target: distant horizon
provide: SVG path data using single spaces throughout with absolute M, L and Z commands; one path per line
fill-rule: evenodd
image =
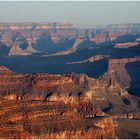
M 30 21 L 25 21 L 27 22 L 21 21 L 17 21 L 19 22 L 0 22 L 0 24 L 18 24 L 31 23 L 31 24 L 34 23 L 38 24 L 41 23 L 51 23 L 49 24 L 54 23 L 64 23 L 78 26 L 102 26 L 113 25 L 117 24 L 115 25 L 122 24 L 140 24 L 140 22 L 128 22 L 120 23 L 116 23 L 102 24 L 91 24 L 93 25 L 87 24 L 76 24 L 69 22 L 63 22 L 59 21 L 61 22 L 51 21 L 46 22 L 48 21 L 36 21 L 38 22 Z
M 36 23 L 41 22 L 61 22 L 70 23 L 76 25 L 102 25 L 115 24 L 136 23 L 140 23 L 140 1 L 12 1 L 0 1 L 0 22 L 5 23 L 23 23 L 32 22 Z

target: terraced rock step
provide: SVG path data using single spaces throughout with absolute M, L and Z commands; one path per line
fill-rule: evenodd
M 11 71 L 4 67 L 0 67 L 0 97 L 1 99 L 12 100 L 32 100 L 55 101 L 61 101 L 67 103 L 71 103 L 75 104 L 79 101 L 85 101 L 89 100 L 91 101 L 102 110 L 103 110 L 110 114 L 115 113 L 126 113 L 134 111 L 140 111 L 139 107 L 140 99 L 131 95 L 124 89 L 120 86 L 116 79 L 113 79 L 113 77 L 104 78 L 104 80 L 100 79 L 101 80 L 91 78 L 84 74 L 73 74 L 75 73 L 61 75 L 41 74 L 21 74 L 15 73 Z M 110 106 L 109 108 L 107 107 Z
M 120 137 L 122 126 L 120 119 L 128 119 L 132 120 L 137 119 L 139 123 L 139 116 L 140 108 L 139 110 L 140 99 L 131 95 L 124 89 L 123 89 L 115 79 L 110 79 L 102 80 L 94 79 L 89 77 L 84 74 L 73 74 L 75 73 L 61 75 L 41 74 L 20 74 L 13 72 L 8 69 L 4 67 L 0 67 L 0 134 L 0 138 L 68 138 L 116 138 Z M 140 136 L 136 133 L 134 137 L 138 138 Z
M 84 112 L 84 108 L 78 108 L 79 104 L 75 105 L 70 104 L 66 104 L 62 102 L 48 102 L 44 101 L 26 100 L 20 100 L 17 102 L 15 101 L 1 100 L 0 107 L 1 105 L 1 110 L 0 119 L 1 128 L 0 129 L 0 138 L 111 138 L 109 137 L 114 138 L 116 137 L 115 132 L 116 123 L 109 117 L 103 117 L 98 119 L 98 117 L 94 118 L 95 117 L 89 117 L 85 115 L 83 115 L 78 111 L 82 112 L 82 109 Z M 87 105 L 87 109 L 88 111 L 93 113 L 94 110 L 91 109 L 91 107 L 95 108 L 97 110 L 91 103 L 87 102 L 83 102 L 79 105 L 83 104 Z M 101 115 L 96 112 L 95 110 L 96 116 Z M 101 116 L 107 116 L 103 112 Z M 103 121 L 107 119 L 109 121 L 109 126 L 107 122 L 107 121 Z M 100 120 L 102 121 L 102 125 L 100 124 Z M 99 113 L 99 108 L 98 111 Z

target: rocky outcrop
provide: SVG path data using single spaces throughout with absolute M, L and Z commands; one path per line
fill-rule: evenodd
M 61 101 L 67 103 L 75 103 L 81 101 L 89 100 L 91 101 L 97 106 L 101 109 L 110 114 L 116 112 L 121 113 L 128 112 L 134 110 L 138 110 L 139 99 L 128 94 L 128 93 L 125 89 L 121 88 L 117 81 L 108 79 L 104 80 L 97 80 L 89 77 L 83 74 L 69 74 L 61 75 L 39 74 L 27 74 L 7 73 L 5 74 L 0 74 L 0 92 L 1 90 L 0 98 L 3 99 L 13 100 L 30 99 L 38 100 L 57 101 Z M 130 102 L 131 103 L 127 104 L 126 100 Z
M 30 55 L 34 53 L 39 52 L 37 51 L 36 50 L 32 48 L 32 43 L 31 39 L 28 39 L 28 45 L 27 49 L 23 50 L 20 48 L 20 42 L 17 42 L 19 41 L 14 42 L 9 52 L 9 56 L 20 55 Z
M 138 32 L 140 31 L 140 24 L 138 23 L 127 23 L 125 24 L 112 24 L 108 25 L 107 29 L 108 27 L 108 31 L 114 32 L 117 33 L 130 33 L 135 32 L 133 33 Z
M 93 56 L 87 59 L 80 61 L 74 62 L 70 62 L 67 64 L 80 64 L 89 62 L 93 63 L 97 61 L 103 60 L 109 58 L 111 56 L 105 55 L 96 55 L 94 56 Z
M 140 42 L 128 42 L 126 43 L 118 43 L 114 46 L 117 48 L 127 48 L 134 47 L 140 44 L 138 43 Z
M 66 55 L 75 52 L 84 41 L 88 43 L 84 46 L 86 48 L 86 45 L 91 45 L 87 48 L 91 48 L 92 45 L 97 47 L 101 45 L 100 44 L 109 42 L 116 39 L 123 34 L 121 33 L 117 33 L 113 31 L 112 30 L 108 31 L 108 28 L 101 28 L 95 29 L 97 28 L 91 28 L 87 30 L 86 28 L 80 28 L 75 26 L 68 23 L 18 23 L 8 23 L 1 23 L 0 26 L 0 41 L 7 46 L 11 47 L 11 51 L 10 49 L 9 55 L 32 55 L 31 51 L 27 50 L 24 52 L 19 48 L 21 47 L 15 47 L 14 42 L 17 41 L 21 44 L 23 43 L 23 40 L 28 40 L 28 38 L 31 38 L 36 41 L 40 43 L 39 45 L 37 44 L 34 50 L 32 47 L 33 52 L 37 50 L 42 52 L 46 54 L 49 50 L 52 53 L 59 53 L 58 55 L 62 54 Z M 138 42 L 129 42 L 121 44 L 116 44 L 117 49 L 118 48 L 127 48 L 133 46 L 135 46 L 139 44 Z M 53 46 L 50 50 L 50 45 L 54 46 L 58 43 L 60 47 L 61 48 L 53 48 Z M 68 47 L 69 41 L 70 40 L 74 40 L 75 38 L 75 42 L 69 46 Z M 106 30 L 108 32 L 103 32 Z M 65 39 L 65 43 L 63 42 Z
M 13 72 L 7 68 L 3 66 L 0 66 L 0 74 L 13 74 Z
M 130 119 L 140 118 L 138 112 L 139 110 L 138 106 L 140 101 L 139 98 L 129 95 L 127 91 L 121 88 L 116 81 L 99 80 L 91 78 L 83 74 L 68 74 L 62 75 L 40 74 L 20 74 L 12 72 L 6 68 L 2 66 L 0 69 L 0 108 L 1 106 L 0 115 L 0 138 L 24 138 L 76 138 L 94 138 L 98 139 L 107 138 L 118 138 L 118 133 L 116 133 L 116 129 L 118 129 L 118 124 L 119 122 L 115 120 L 125 118 L 125 116 Z M 137 113 L 133 113 L 135 110 Z
M 72 47 L 73 50 L 76 50 L 79 44 L 83 42 L 85 39 L 83 36 L 80 36 L 76 37 L 76 39 Z
M 19 44 L 20 46 L 19 42 L 15 42 L 11 48 L 9 52 L 9 56 L 14 55 L 22 55 L 20 54 L 25 55 L 27 54 L 25 53 L 24 52 L 20 47 Z
M 87 26 L 83 27 L 85 26 L 80 27 L 80 24 L 79 26 L 75 26 L 69 23 L 60 22 L 56 23 L 58 22 L 50 23 L 45 22 L 35 23 L 28 23 L 30 22 L 26 23 L 25 22 L 23 23 L 0 23 L 0 30 L 24 30 L 39 29 L 43 30 L 44 29 L 51 29 L 55 28 L 56 29 L 61 29 L 76 28 L 80 28 L 82 29 L 86 27 Z M 112 33 L 132 33 L 139 32 L 140 30 L 140 24 L 138 23 L 130 23 L 132 24 L 126 23 L 128 24 L 112 24 L 105 26 L 106 25 L 102 26 L 90 26 L 87 28 L 93 28 L 95 31 L 95 28 L 98 32 L 100 28 L 106 31 L 108 31 Z
M 127 72 L 125 66 L 126 64 L 134 62 L 138 62 L 140 61 L 140 57 L 135 57 L 133 58 L 114 59 L 109 59 L 108 68 L 108 72 L 104 74 L 104 78 L 106 79 L 107 77 L 113 79 L 117 80 L 117 81 L 120 85 L 121 86 L 125 88 L 129 88 L 130 84 L 131 78 Z
M 126 119 L 140 119 L 140 112 L 129 112 L 131 113 L 118 114 L 114 114 L 113 117 L 116 118 L 120 118 L 123 119 L 121 118 Z
M 30 55 L 34 53 L 38 52 L 38 51 L 32 48 L 32 43 L 35 41 L 31 38 L 29 38 L 27 39 L 28 43 L 28 46 L 26 50 L 23 51 L 27 53 L 26 54 Z
M 86 102 L 88 101 L 85 102 L 85 100 L 81 101 L 80 99 L 80 103 L 79 101 L 76 105 L 76 110 L 78 113 L 80 115 L 84 117 L 90 117 L 103 116 L 107 116 L 107 114 L 106 114 L 102 111 L 96 106 L 91 102 L 90 101 Z
M 110 119 L 112 118 L 104 118 L 104 117 L 99 119 L 86 117 L 80 115 L 75 108 L 76 108 L 76 106 L 72 104 L 66 104 L 62 102 L 49 102 L 43 101 L 27 100 L 9 101 L 1 100 L 0 122 L 1 126 L 0 131 L 0 137 L 3 138 L 19 138 L 17 139 L 24 138 L 116 138 L 115 127 L 116 127 L 115 123 L 116 122 Z
M 109 65 L 114 64 L 127 64 L 128 63 L 140 61 L 140 57 L 135 57 L 133 58 L 129 58 L 115 59 L 110 59 L 109 61 Z
M 41 22 L 43 23 L 1 23 L 0 26 L 0 30 L 24 30 L 39 29 L 51 29 L 55 27 L 57 29 L 58 29 L 72 28 L 72 25 L 68 23 L 45 23 Z

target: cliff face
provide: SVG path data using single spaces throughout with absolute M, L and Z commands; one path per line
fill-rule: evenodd
M 126 67 L 126 64 L 134 62 L 139 62 L 140 60 L 140 58 L 138 57 L 134 57 L 132 58 L 115 59 L 109 59 L 108 68 L 108 72 L 104 74 L 104 77 L 110 77 L 112 79 L 116 79 L 119 84 L 123 87 L 125 88 L 129 88 L 131 80 L 131 78 L 127 71 L 125 65 Z
M 123 118 L 122 115 L 125 116 L 124 112 L 127 114 L 132 111 L 138 111 L 139 99 L 130 95 L 123 89 L 119 85 L 117 81 L 111 82 L 113 81 L 96 80 L 85 75 L 79 74 L 52 75 L 50 74 L 18 74 L 11 71 L 6 68 L 1 66 L 0 69 L 0 108 L 1 106 L 0 115 L 0 122 L 1 126 L 0 131 L 0 138 L 43 138 L 100 138 L 118 138 L 118 133 L 116 133 L 119 123 L 116 119 Z M 130 113 L 127 118 L 135 118 L 139 119 L 139 114 L 131 115 Z M 118 116 L 119 112 L 123 114 Z
M 0 104 L 1 108 L 0 115 L 0 121 L 1 125 L 0 132 L 0 137 L 3 138 L 58 138 L 115 138 L 117 137 L 115 131 L 116 125 L 115 120 L 112 119 L 108 117 L 104 117 L 99 119 L 100 120 L 96 120 L 93 118 L 85 117 L 80 115 L 76 108 L 77 108 L 76 105 L 70 104 L 66 104 L 62 102 L 52 102 L 29 100 L 23 100 L 11 101 L 1 100 Z
M 0 30 L 24 30 L 39 29 L 51 29 L 55 27 L 57 29 L 58 29 L 72 28 L 72 25 L 68 23 L 45 23 L 41 22 L 43 23 L 8 23 L 10 24 L 6 23 L 0 23 Z
M 54 47 L 57 43 L 60 47 L 58 50 L 57 46 L 55 49 L 56 49 L 55 53 L 61 51 L 66 51 L 70 49 L 70 48 L 75 52 L 77 49 L 78 45 L 79 45 L 88 39 L 89 42 L 87 43 L 91 48 L 91 45 L 96 44 L 105 43 L 105 42 L 113 40 L 122 35 L 114 32 L 108 31 L 108 33 L 104 33 L 104 29 L 100 28 L 96 29 L 97 28 L 89 28 L 91 29 L 81 28 L 77 27 L 68 23 L 19 23 L 21 24 L 15 23 L 8 24 L 4 23 L 0 23 L 0 41 L 4 44 L 9 47 L 13 47 L 12 43 L 13 44 L 17 41 L 21 42 L 19 43 L 21 44 L 29 38 L 31 38 L 36 41 L 40 43 L 34 48 L 36 50 L 45 52 L 45 53 L 49 51 L 50 52 L 55 51 L 51 48 L 49 48 L 51 43 L 52 43 Z M 30 55 L 33 53 L 26 52 L 20 51 L 22 50 L 17 49 L 17 54 L 19 55 L 23 55 L 27 54 Z M 11 55 L 15 55 L 16 53 L 16 49 L 12 49 L 9 54 Z M 76 40 L 68 47 L 69 40 L 71 40 L 72 39 Z M 66 40 L 65 43 L 62 41 Z M 47 37 L 44 36 L 48 35 L 47 36 Z M 46 46 L 48 45 L 49 47 Z
M 89 77 L 83 74 L 84 75 L 72 74 L 61 75 L 39 74 L 27 74 L 7 73 L 4 73 L 0 74 L 0 90 L 1 92 L 0 97 L 4 99 L 12 100 L 21 99 L 34 99 L 52 101 L 62 101 L 66 103 L 72 102 L 74 103 L 80 100 L 91 100 L 96 105 L 105 111 L 109 113 L 117 112 L 121 113 L 128 112 L 132 110 L 137 110 L 138 108 L 139 100 L 132 96 L 128 94 L 128 92 L 122 88 L 120 86 L 116 80 L 115 79 L 97 80 Z
M 13 72 L 7 68 L 3 66 L 0 66 L 0 74 L 6 74 L 4 75 L 8 74 L 12 74 Z
M 37 51 L 36 50 L 32 48 L 32 41 L 33 43 L 32 39 L 28 38 L 28 45 L 27 49 L 23 50 L 20 46 L 20 41 L 17 41 L 13 43 L 8 55 L 10 56 L 19 55 L 30 55 L 34 53 L 39 52 Z

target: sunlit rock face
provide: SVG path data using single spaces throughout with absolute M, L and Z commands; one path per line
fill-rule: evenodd
M 117 80 L 109 77 L 110 78 L 104 78 L 104 80 L 100 80 L 91 78 L 84 74 L 66 74 L 62 75 L 40 74 L 20 74 L 12 72 L 6 68 L 5 67 L 1 67 L 0 78 L 0 88 L 1 92 L 0 96 L 1 100 L 2 98 L 11 100 L 30 99 L 40 100 L 55 101 L 62 101 L 66 103 L 76 102 L 79 100 L 89 100 L 91 101 L 100 108 L 106 112 L 111 113 L 122 113 L 127 112 L 133 110 L 137 110 L 139 105 L 139 99 L 136 97 L 131 96 L 126 90 L 121 87 Z
M 112 82 L 105 80 L 97 80 L 89 77 L 84 74 L 68 74 L 62 75 L 40 74 L 21 74 L 15 73 L 6 68 L 2 66 L 0 68 L 0 108 L 1 106 L 0 115 L 0 122 L 1 126 L 0 131 L 0 138 L 15 138 L 19 139 L 32 138 L 78 138 L 95 138 L 99 139 L 106 138 L 118 138 L 118 126 L 120 122 L 116 119 L 121 119 L 127 117 L 127 119 L 139 119 L 139 113 L 135 114 L 135 113 L 132 114 L 128 112 L 139 111 L 138 105 L 140 101 L 139 102 L 139 98 L 134 97 L 130 95 L 126 90 L 122 89 L 116 81 L 112 83 Z
M 15 42 L 9 52 L 9 55 L 19 55 L 24 53 L 24 51 L 19 47 L 19 43 L 17 42 Z
M 114 46 L 117 48 L 128 48 L 137 46 L 139 43 L 140 42 L 129 42 L 125 43 L 119 43 Z
M 132 82 L 137 83 L 133 85 L 139 88 L 139 64 L 140 60 L 139 55 L 139 35 L 135 34 L 131 31 L 131 36 L 127 35 L 128 31 L 125 27 L 129 25 L 111 27 L 108 33 L 104 33 L 103 29 L 96 31 L 96 29 L 90 29 L 90 30 L 75 28 L 70 24 L 62 23 L 56 24 L 42 23 L 38 24 L 28 23 L 22 24 L 0 24 L 0 59 L 2 65 L 6 65 L 16 70 L 20 69 L 24 73 L 16 73 L 3 66 L 0 67 L 0 138 L 84 138 L 140 138 L 140 120 L 140 98 L 130 94 L 128 88 L 132 86 Z M 48 67 L 49 72 L 55 72 L 49 67 L 54 67 L 56 73 L 68 73 L 72 71 L 86 73 L 94 77 L 93 79 L 84 74 L 76 74 L 72 73 L 68 74 L 57 75 L 38 73 L 38 67 L 41 72 L 46 72 Z M 105 63 L 106 67 L 101 74 L 99 71 L 105 66 L 99 62 Z M 30 72 L 35 72 L 36 74 L 25 73 L 30 66 Z M 135 64 L 130 66 L 131 62 Z M 129 70 L 126 68 L 129 64 Z M 29 63 L 25 63 L 27 59 Z M 60 61 L 60 68 L 58 65 Z M 100 79 L 95 79 L 95 77 Z
M 84 117 L 78 112 L 77 107 L 75 104 L 66 104 L 63 102 L 52 102 L 29 100 L 21 100 L 13 101 L 1 100 L 3 101 L 0 103 L 1 107 L 0 117 L 1 116 L 0 122 L 2 125 L 0 129 L 0 137 L 3 138 L 58 138 L 115 138 L 117 137 L 115 131 L 116 125 L 114 125 L 116 121 L 110 118 L 106 117 L 105 113 L 103 116 L 105 117 L 95 120 L 94 117 L 90 118 L 88 116 Z M 87 108 L 90 112 L 90 107 L 89 109 L 87 105 Z M 91 103 L 90 106 L 94 107 Z M 109 121 L 109 124 L 107 124 L 107 121 Z M 96 118 L 99 115 L 97 114 Z
M 107 26 L 102 29 L 94 28 L 89 29 L 85 28 L 81 28 L 68 23 L 45 23 L 41 22 L 43 23 L 8 23 L 0 23 L 0 42 L 1 42 L 8 47 L 12 48 L 11 49 L 9 53 L 9 56 L 18 55 L 31 55 L 37 51 L 40 51 L 36 53 L 40 53 L 41 52 L 46 53 L 50 52 L 48 53 L 63 51 L 69 51 L 69 49 L 72 49 L 72 53 L 73 51 L 75 52 L 84 41 L 87 41 L 88 47 L 94 46 L 101 43 L 106 43 L 104 42 L 115 40 L 115 39 L 124 34 L 117 33 L 110 31 L 107 32 L 109 33 L 104 33 L 104 30 L 108 30 Z M 32 49 L 24 51 L 20 49 L 19 45 L 13 45 L 18 41 L 21 45 L 25 43 L 30 38 L 32 38 L 33 42 L 32 43 Z M 128 45 L 134 44 L 134 42 L 131 42 L 131 44 L 129 43 Z M 72 40 L 72 42 L 69 41 Z
M 19 41 L 15 41 L 12 46 L 9 52 L 9 56 L 13 56 L 20 55 L 18 56 L 23 55 L 27 56 L 25 55 L 30 55 L 34 53 L 38 53 L 37 52 L 36 50 L 32 48 L 32 44 L 34 40 L 31 38 L 27 38 L 27 40 L 28 44 L 27 42 L 28 46 L 27 49 L 23 50 L 20 46 L 20 42 Z
M 24 30 L 39 29 L 51 29 L 55 27 L 56 29 L 60 29 L 71 28 L 72 26 L 71 24 L 67 23 L 62 23 L 64 22 L 58 23 L 46 23 L 48 22 L 44 23 L 43 22 L 41 23 L 1 23 L 0 26 L 0 30 Z

